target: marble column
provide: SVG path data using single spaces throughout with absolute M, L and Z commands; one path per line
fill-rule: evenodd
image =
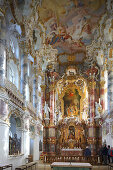
M 95 87 L 96 83 L 94 79 L 94 75 L 93 74 L 90 78 L 89 83 L 89 96 L 90 94 L 89 100 L 90 104 L 89 102 L 90 108 L 90 122 L 88 126 L 88 135 L 87 142 L 89 146 L 90 144 L 91 150 L 92 155 L 94 155 L 96 154 L 96 131 L 95 118 L 94 120 L 95 116 Z
M 35 75 L 34 84 L 34 88 L 36 89 L 33 89 L 35 94 L 34 95 L 34 104 L 37 111 L 38 113 L 37 107 L 38 109 L 38 77 L 39 76 Z
M 102 107 L 102 114 L 104 114 L 105 110 L 105 87 L 104 89 L 105 81 L 105 70 L 101 68 L 100 73 L 100 103 Z
M 5 80 L 6 72 L 6 53 L 5 44 L 4 43 L 0 43 L 0 86 L 4 86 L 5 81 L 4 83 Z
M 33 159 L 34 161 L 39 160 L 39 135 L 37 134 L 35 134 L 34 142 L 33 155 Z
M 50 81 L 50 87 L 49 85 L 50 89 L 50 126 L 53 126 L 55 123 L 55 86 L 58 75 L 56 72 L 50 72 L 50 78 L 51 76 Z
M 0 20 L 0 24 L 1 22 L 0 27 L 0 32 L 1 30 L 0 37 L 0 86 L 4 86 L 4 84 L 6 73 L 6 46 L 7 48 L 6 44 L 7 46 L 6 41 L 7 43 L 6 39 L 7 35 L 6 28 L 6 23 L 5 16 L 4 18 L 1 14 Z
M 109 74 L 108 78 L 109 76 L 108 81 L 108 87 L 109 93 L 108 91 L 109 97 L 109 110 L 110 114 L 113 114 L 113 71 L 112 69 L 109 73 Z
M 1 120 L 0 121 L 0 147 L 1 145 L 0 150 L 0 162 L 3 164 L 7 161 L 9 153 L 9 125 L 5 122 Z
M 51 82 L 50 89 L 50 126 L 54 125 L 54 86 Z
M 40 86 L 41 88 L 41 93 L 42 91 L 41 100 L 41 109 L 43 124 L 44 122 L 44 113 L 45 99 L 45 93 L 46 85 L 42 85 Z
M 26 45 L 24 41 L 23 40 L 20 44 L 21 52 L 21 91 L 23 95 L 25 103 L 26 106 L 26 99 L 27 95 L 26 92 L 27 94 L 27 90 L 26 87 L 27 89 L 28 77 L 28 54 L 26 50 Z
M 90 97 L 89 95 L 89 100 L 90 104 L 89 102 L 90 108 L 90 119 L 92 123 L 94 121 L 95 113 L 95 87 L 96 83 L 94 79 L 94 78 L 93 76 L 90 80 L 89 85 L 89 93 Z

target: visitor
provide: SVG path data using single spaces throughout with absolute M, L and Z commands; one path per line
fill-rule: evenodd
M 113 162 L 113 148 L 111 148 L 111 152 L 112 164 Z
M 108 150 L 106 146 L 106 145 L 105 143 L 102 153 L 103 157 L 103 161 L 106 166 L 107 164 L 107 162 Z
M 110 163 L 111 153 L 110 145 L 108 145 L 108 163 Z
M 103 160 L 103 146 L 101 146 L 99 150 L 100 163 L 102 164 Z
M 84 155 L 87 161 L 88 161 L 91 155 L 91 151 L 88 146 L 87 146 L 85 150 L 84 151 Z

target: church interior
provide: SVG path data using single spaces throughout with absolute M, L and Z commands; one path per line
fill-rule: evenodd
M 13 169 L 26 163 L 29 157 L 34 161 L 42 159 L 44 163 L 51 163 L 61 159 L 65 161 L 71 158 L 76 161 L 78 158 L 82 161 L 84 149 L 88 146 L 91 151 L 91 160 L 95 165 L 98 161 L 99 149 L 105 144 L 113 147 L 113 0 L 0 0 L 0 147 L 0 164 L 13 164 Z

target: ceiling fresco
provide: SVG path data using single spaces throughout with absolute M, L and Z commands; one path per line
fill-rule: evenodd
M 87 45 L 90 45 L 95 35 L 97 25 L 101 16 L 105 13 L 106 7 L 106 0 L 47 0 L 43 0 L 41 6 L 38 8 L 39 12 L 39 20 L 45 25 L 46 29 L 46 44 L 48 44 L 52 45 L 52 47 L 57 49 L 59 53 L 66 53 L 73 54 L 79 51 L 85 51 Z

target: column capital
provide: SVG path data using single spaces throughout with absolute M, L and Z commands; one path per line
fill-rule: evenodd
M 105 82 L 106 81 L 102 80 L 100 82 L 100 86 L 104 86 Z
M 96 84 L 96 81 L 92 80 L 89 81 L 89 86 L 88 87 L 89 89 L 94 88 L 95 88 Z
M 46 85 L 40 85 L 42 91 L 44 92 L 46 88 Z

